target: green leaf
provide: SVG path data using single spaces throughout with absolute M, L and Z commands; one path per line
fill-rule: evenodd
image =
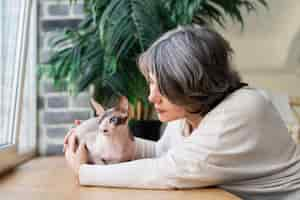
M 143 101 L 144 106 L 148 106 L 147 96 L 148 94 L 148 87 L 144 78 L 138 69 L 136 61 L 137 56 L 144 51 L 158 38 L 164 33 L 178 26 L 178 25 L 196 23 L 201 24 L 205 23 L 218 24 L 225 28 L 227 18 L 244 26 L 244 18 L 242 9 L 246 9 L 247 12 L 252 12 L 256 10 L 258 5 L 267 7 L 266 0 L 171 0 L 83 0 L 84 6 L 85 16 L 83 20 L 75 30 L 66 29 L 63 33 L 55 38 L 51 45 L 51 49 L 52 53 L 48 66 L 39 68 L 39 74 L 50 77 L 54 81 L 54 85 L 59 86 L 66 84 L 68 91 L 74 94 L 84 90 L 88 87 L 93 84 L 99 88 L 103 102 L 120 94 L 127 96 L 131 104 L 135 106 L 138 101 Z M 77 0 L 70 0 L 70 3 L 77 3 Z

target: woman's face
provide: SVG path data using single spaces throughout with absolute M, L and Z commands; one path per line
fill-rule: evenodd
M 187 115 L 185 109 L 181 106 L 176 105 L 170 102 L 166 97 L 162 96 L 159 90 L 156 78 L 153 74 L 150 74 L 150 78 L 149 83 L 150 93 L 148 99 L 151 103 L 153 103 L 159 119 L 160 121 L 165 122 L 183 118 Z

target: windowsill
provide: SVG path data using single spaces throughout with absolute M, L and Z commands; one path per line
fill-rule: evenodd
M 17 153 L 16 146 L 14 145 L 1 145 L 0 148 L 0 175 L 1 175 L 7 171 L 10 170 L 15 167 L 35 157 L 35 152 L 30 152 L 19 155 Z
M 186 190 L 144 190 L 109 188 L 99 187 L 85 187 L 77 185 L 71 172 L 67 167 L 63 157 L 41 157 L 32 160 L 20 166 L 13 171 L 0 178 L 0 193 L 1 199 L 8 199 L 12 200 L 16 199 L 29 200 L 38 200 L 42 199 L 49 200 L 53 199 L 57 200 L 74 199 L 86 200 L 111 199 L 133 200 L 162 199 L 170 199 L 179 200 L 183 199 L 188 200 L 200 199 L 211 200 L 215 199 L 222 200 L 239 200 L 239 198 L 221 189 L 213 188 Z

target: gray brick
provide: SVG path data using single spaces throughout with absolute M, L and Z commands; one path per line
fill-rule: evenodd
M 77 28 L 81 20 L 82 19 L 65 19 L 61 20 L 43 20 L 41 23 L 42 30 L 46 32 L 57 31 L 58 31 L 62 30 L 66 28 L 70 28 L 72 29 Z
M 54 93 L 66 91 L 66 85 L 63 85 L 61 89 L 60 88 L 56 88 L 52 82 L 48 81 L 41 81 L 41 88 L 44 93 Z
M 47 98 L 48 102 L 47 104 L 48 108 L 62 108 L 66 107 L 64 108 L 68 107 L 68 96 L 51 96 Z
M 71 100 L 71 106 L 73 107 L 86 108 L 90 108 L 90 103 L 89 105 L 90 97 L 88 94 L 81 94 L 79 95 L 71 98 L 72 102 Z
M 49 5 L 48 8 L 48 12 L 49 16 L 68 16 L 70 12 L 70 6 L 67 4 L 52 4 L 54 5 Z
M 78 3 L 74 5 L 72 11 L 73 9 L 73 14 L 76 15 L 83 15 L 84 13 L 84 8 L 82 3 L 80 4 Z
M 86 109 L 79 110 L 75 109 L 71 111 L 64 110 L 60 112 L 51 111 L 51 108 L 61 108 L 67 106 L 69 98 L 64 89 L 55 88 L 51 81 L 47 79 L 41 79 L 39 87 L 40 95 L 38 98 L 39 120 L 38 131 L 39 129 L 39 138 L 45 138 L 40 144 L 43 154 L 50 155 L 62 155 L 62 144 L 52 144 L 52 140 L 54 139 L 62 140 L 69 128 L 68 124 L 73 124 L 74 119 L 79 119 L 84 120 L 89 118 L 91 114 L 90 110 Z M 51 54 L 50 49 L 50 39 L 57 31 L 61 32 L 64 28 L 76 28 L 80 22 L 83 15 L 83 2 L 82 0 L 70 7 L 69 0 L 38 0 L 39 30 L 39 44 L 38 44 L 40 56 L 39 57 L 40 63 L 48 63 Z M 85 100 L 86 96 L 79 95 L 80 98 L 73 101 L 71 101 L 76 108 L 84 108 L 89 104 Z M 64 124 L 57 127 L 54 126 L 50 127 L 46 125 Z M 60 95 L 60 92 L 63 97 L 55 99 L 56 95 Z M 50 107 L 50 111 L 45 111 L 46 106 Z M 50 95 L 45 96 L 45 94 L 51 94 L 52 98 Z M 46 97 L 48 101 L 44 101 Z
M 60 127 L 49 127 L 47 128 L 46 129 L 46 133 L 49 138 L 64 138 L 64 137 L 69 130 L 69 128 L 65 127 L 66 128 Z
M 72 123 L 77 119 L 81 120 L 85 120 L 89 118 L 90 116 L 90 111 L 64 111 L 56 112 L 52 111 L 48 111 L 44 113 L 43 118 L 43 123 L 51 125 L 52 124 L 61 124 Z
M 46 154 L 47 156 L 54 155 L 61 155 L 63 154 L 62 149 L 63 148 L 63 144 L 60 145 L 56 144 L 47 144 L 46 150 Z

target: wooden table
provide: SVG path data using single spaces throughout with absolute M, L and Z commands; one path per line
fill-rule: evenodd
M 239 198 L 223 190 L 215 188 L 184 190 L 152 190 L 130 189 L 109 188 L 99 187 L 86 187 L 77 185 L 72 174 L 67 167 L 63 157 L 41 157 L 32 160 L 22 165 L 15 170 L 1 177 L 0 178 L 0 199 L 3 200 L 75 200 L 111 200 L 109 199 L 116 200 L 168 200 L 172 199 L 185 200 L 239 200 Z

